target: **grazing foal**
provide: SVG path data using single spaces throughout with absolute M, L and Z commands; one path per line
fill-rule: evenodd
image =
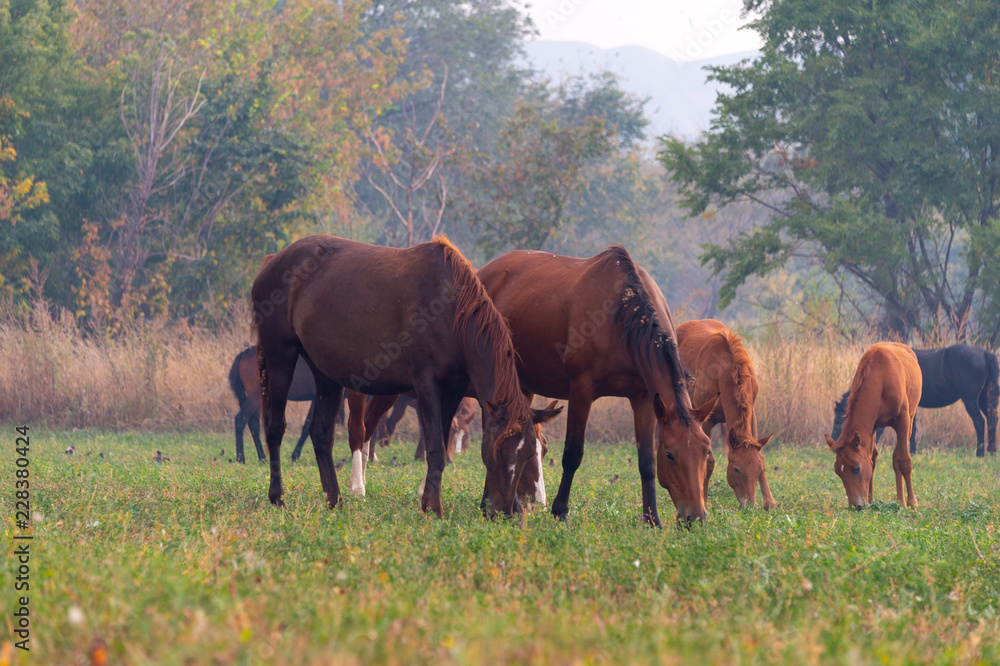
M 776 503 L 770 491 L 766 477 L 766 465 L 761 450 L 771 438 L 771 434 L 757 440 L 757 422 L 754 405 L 758 390 L 752 362 L 740 338 L 717 320 L 706 319 L 686 322 L 677 327 L 678 348 L 682 365 L 695 376 L 692 389 L 692 402 L 699 404 L 718 394 L 719 400 L 714 410 L 702 426 L 708 436 L 716 424 L 723 423 L 728 427 L 724 442 L 728 443 L 727 480 L 736 495 L 740 509 L 755 505 L 757 484 L 759 480 L 763 509 L 775 509 Z M 713 457 L 709 464 L 709 477 L 714 466 Z
M 896 478 L 897 501 L 902 506 L 904 502 L 903 489 L 904 480 L 906 487 L 906 505 L 915 508 L 917 503 L 912 487 L 911 474 L 912 466 L 908 445 L 910 429 L 922 391 L 922 377 L 915 353 L 908 346 L 892 342 L 874 344 L 862 356 L 852 382 L 843 429 L 837 441 L 826 434 L 826 441 L 836 455 L 834 470 L 843 482 L 850 506 L 860 510 L 874 499 L 873 479 L 878 453 L 874 435 L 876 427 L 893 427 L 897 434 L 892 463 Z

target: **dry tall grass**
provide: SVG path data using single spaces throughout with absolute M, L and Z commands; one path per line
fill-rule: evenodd
M 139 327 L 111 341 L 84 336 L 68 312 L 52 317 L 44 307 L 36 307 L 32 315 L 0 317 L 0 421 L 57 428 L 103 427 L 116 429 L 225 431 L 231 428 L 237 404 L 228 387 L 227 374 L 233 358 L 249 341 L 248 312 L 234 312 L 228 328 L 212 333 L 155 325 Z M 832 423 L 834 402 L 849 386 L 857 362 L 868 344 L 842 344 L 831 341 L 792 339 L 747 340 L 761 389 L 756 403 L 761 435 L 774 431 L 779 440 L 820 446 Z M 961 446 L 971 449 L 976 438 L 971 422 L 959 404 L 945 409 L 918 411 L 918 432 L 922 445 Z M 633 440 L 633 424 L 627 401 L 609 398 L 597 401 L 592 409 L 587 440 L 616 442 Z M 292 405 L 289 415 L 289 431 L 293 433 L 305 415 L 305 405 Z M 416 423 L 412 413 L 401 423 L 400 434 L 404 439 L 415 439 Z M 546 428 L 553 438 L 560 440 L 565 430 L 565 415 Z

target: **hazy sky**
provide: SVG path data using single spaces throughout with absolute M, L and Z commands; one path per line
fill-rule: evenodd
M 610 48 L 629 45 L 642 45 L 677 60 L 696 60 L 735 52 L 759 49 L 761 44 L 755 32 L 737 29 L 748 21 L 740 19 L 742 0 L 530 0 L 529 12 L 539 31 L 539 38 L 547 40 L 570 40 L 586 42 L 602 48 Z

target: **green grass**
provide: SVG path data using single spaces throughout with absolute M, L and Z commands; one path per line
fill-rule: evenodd
M 929 451 L 915 457 L 913 478 L 920 508 L 915 511 L 896 506 L 891 467 L 878 465 L 875 506 L 862 512 L 849 511 L 828 450 L 784 444 L 765 449 L 777 510 L 737 512 L 721 454 L 710 491 L 710 522 L 685 531 L 672 524 L 673 508 L 665 491 L 658 493 L 664 530 L 645 529 L 639 522 L 640 497 L 634 445 L 590 446 L 575 480 L 568 525 L 558 525 L 544 509 L 530 510 L 523 525 L 485 522 L 477 511 L 483 476 L 478 453 L 460 456 L 444 475 L 445 520 L 420 514 L 416 494 L 424 469 L 404 443 L 379 451 L 383 461 L 370 467 L 367 499 L 349 498 L 332 512 L 324 506 L 314 460 L 285 465 L 285 511 L 267 504 L 267 466 L 230 464 L 232 437 L 220 435 L 156 435 L 87 431 L 52 433 L 34 430 L 31 445 L 32 510 L 41 514 L 34 526 L 31 602 L 33 663 L 70 663 L 83 658 L 95 637 L 106 642 L 111 663 L 721 663 L 1000 663 L 1000 459 L 977 460 L 967 452 Z M 14 428 L 8 425 L 0 461 L 5 486 L 0 494 L 5 545 L 12 543 Z M 9 634 L 14 564 L 9 549 L 0 566 L 5 641 Z M 550 499 L 559 485 L 561 444 L 552 439 L 555 467 L 545 466 Z M 173 459 L 160 465 L 152 459 L 157 448 Z M 70 621 L 71 607 L 82 610 L 83 621 Z M 335 458 L 346 457 L 346 443 L 340 438 Z M 349 465 L 338 474 L 346 492 Z

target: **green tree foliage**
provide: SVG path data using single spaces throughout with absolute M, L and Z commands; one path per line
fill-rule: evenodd
M 795 254 L 813 256 L 831 273 L 850 275 L 882 308 L 884 326 L 901 334 L 945 325 L 961 338 L 973 331 L 996 336 L 997 282 L 984 279 L 997 258 L 996 239 L 1000 135 L 1000 6 L 991 1 L 973 0 L 943 4 L 922 0 L 832 2 L 745 0 L 746 9 L 762 13 L 753 26 L 766 42 L 760 58 L 713 70 L 711 77 L 732 90 L 719 96 L 712 130 L 693 146 L 665 136 L 660 157 L 675 182 L 686 188 L 682 203 L 692 215 L 712 214 L 716 207 L 749 201 L 771 212 L 770 221 L 723 243 L 708 246 L 702 259 L 725 277 L 721 292 L 723 304 L 733 301 L 737 288 L 753 275 L 763 276 L 784 266 Z
M 68 53 L 64 28 L 67 18 L 62 2 L 41 0 L 0 0 L 0 292 L 7 296 L 26 296 L 27 288 L 25 281 L 31 255 L 44 260 L 45 251 L 58 237 L 58 222 L 46 205 L 50 196 L 46 177 L 35 169 L 23 145 L 31 131 L 34 102 L 52 88 L 58 70 Z
M 479 241 L 489 255 L 514 247 L 539 249 L 547 246 L 569 252 L 597 251 L 609 243 L 637 239 L 638 227 L 648 226 L 656 180 L 643 168 L 638 146 L 648 122 L 641 111 L 645 102 L 623 92 L 616 77 L 607 73 L 587 79 L 574 76 L 555 87 L 537 81 L 528 87 L 514 111 L 504 124 L 494 153 L 481 156 L 475 179 L 467 185 L 466 197 L 472 222 L 484 231 Z
M 406 55 L 393 80 L 398 85 L 411 85 L 407 95 L 373 119 L 368 131 L 369 158 L 362 161 L 364 176 L 354 186 L 355 203 L 364 218 L 370 221 L 368 238 L 395 246 L 428 240 L 433 234 L 446 231 L 462 245 L 473 245 L 470 226 L 450 204 L 471 184 L 465 179 L 470 156 L 494 151 L 502 124 L 512 110 L 530 73 L 519 62 L 523 56 L 521 44 L 532 30 L 527 18 L 506 0 L 391 0 L 374 3 L 365 15 L 365 32 L 375 33 L 391 28 L 401 29 L 406 45 Z

